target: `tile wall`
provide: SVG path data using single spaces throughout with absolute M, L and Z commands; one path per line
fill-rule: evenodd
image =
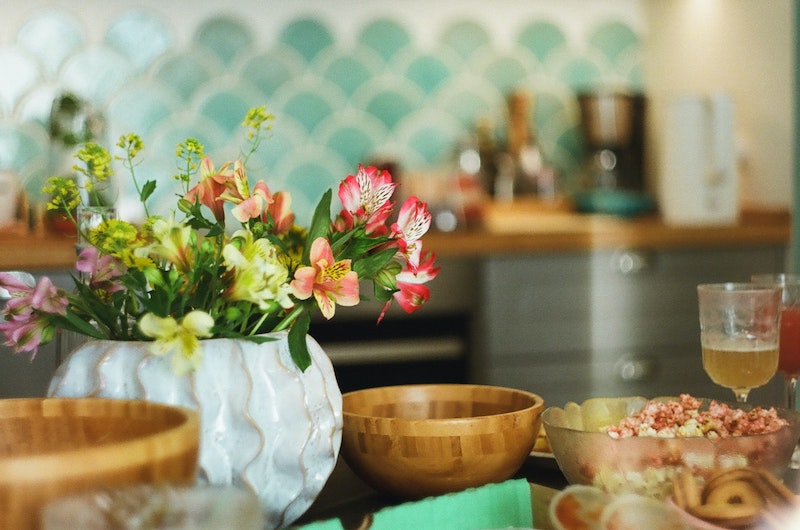
M 478 118 L 487 116 L 495 126 L 498 141 L 502 141 L 505 118 L 505 94 L 519 87 L 534 93 L 532 121 L 547 159 L 560 171 L 566 188 L 574 185 L 582 150 L 575 93 L 601 87 L 643 90 L 643 37 L 623 18 L 607 17 L 583 24 L 581 32 L 572 31 L 555 18 L 530 12 L 510 35 L 500 35 L 494 27 L 467 14 L 440 26 L 423 47 L 405 18 L 387 13 L 365 18 L 355 34 L 343 38 L 327 15 L 299 14 L 282 22 L 273 43 L 262 43 L 255 22 L 239 14 L 211 14 L 191 28 L 190 43 L 182 42 L 168 16 L 155 9 L 132 7 L 116 14 L 104 27 L 91 29 L 103 35 L 99 42 L 87 42 L 86 18 L 66 8 L 44 8 L 25 16 L 6 44 L 0 44 L 0 69 L 7 73 L 0 85 L 0 169 L 14 172 L 28 191 L 35 195 L 46 177 L 58 169 L 59 159 L 49 136 L 51 102 L 66 90 L 91 103 L 103 117 L 108 144 L 127 132 L 138 132 L 148 149 L 138 172 L 142 179 L 158 178 L 163 183 L 154 199 L 165 209 L 173 205 L 173 191 L 167 182 L 174 169 L 174 145 L 188 137 L 199 138 L 218 164 L 236 156 L 241 139 L 240 121 L 248 107 L 264 104 L 277 116 L 271 139 L 252 157 L 249 170 L 267 181 L 272 189 L 290 189 L 301 220 L 308 215 L 322 192 L 356 169 L 357 164 L 377 158 L 394 158 L 408 171 L 448 164 L 459 141 L 471 134 Z M 135 196 L 129 183 L 121 178 L 119 201 L 124 212 Z

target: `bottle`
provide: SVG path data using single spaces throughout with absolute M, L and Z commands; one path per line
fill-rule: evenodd
M 477 147 L 480 163 L 480 179 L 485 193 L 489 196 L 494 197 L 496 193 L 495 186 L 495 182 L 497 174 L 497 166 L 496 159 L 498 152 L 497 146 L 494 138 L 492 122 L 489 118 L 484 116 L 478 119 L 476 123 L 475 132 Z
M 508 100 L 508 129 L 507 150 L 514 165 L 514 195 L 533 195 L 552 200 L 555 196 L 555 174 L 552 168 L 546 165 L 534 132 L 530 124 L 531 118 L 531 98 L 529 94 L 521 90 L 510 93 Z

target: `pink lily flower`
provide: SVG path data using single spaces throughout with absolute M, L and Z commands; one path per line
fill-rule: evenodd
M 0 288 L 3 288 L 7 290 L 11 296 L 21 296 L 27 294 L 32 290 L 32 286 L 19 279 L 16 275 L 6 272 L 0 272 Z
M 268 187 L 263 180 L 260 180 L 254 185 L 253 194 L 245 198 L 236 206 L 232 209 L 232 213 L 237 220 L 244 223 L 251 219 L 259 218 L 265 210 L 265 209 L 272 201 Z
M 221 198 L 226 201 L 236 205 L 232 210 L 232 214 L 239 222 L 244 223 L 251 219 L 259 218 L 272 201 L 271 195 L 267 184 L 262 180 L 256 182 L 251 192 L 244 165 L 240 159 L 234 163 L 233 173 L 226 183 L 226 191 L 222 193 Z
M 11 293 L 12 298 L 6 302 L 6 306 L 4 312 L 7 316 L 28 315 L 34 310 L 49 314 L 57 314 L 62 315 L 66 314 L 67 302 L 66 293 L 56 287 L 48 277 L 42 277 L 36 285 L 32 287 L 28 286 L 12 277 L 12 281 L 7 281 L 8 275 L 0 272 L 0 285 Z
M 17 352 L 31 352 L 32 358 L 36 355 L 39 345 L 52 339 L 53 328 L 48 321 L 47 315 L 66 315 L 67 303 L 66 294 L 54 286 L 49 278 L 45 277 L 41 278 L 37 284 L 32 287 L 20 281 L 12 275 L 5 273 L 0 273 L 0 286 L 8 290 L 12 297 L 6 304 L 3 313 L 6 320 L 0 321 L 0 330 L 6 337 L 5 345 L 13 348 Z
M 394 203 L 389 201 L 397 185 L 393 180 L 388 171 L 360 165 L 356 175 L 349 175 L 340 183 L 338 195 L 343 205 L 343 209 L 335 226 L 343 226 L 348 229 L 354 226 L 363 224 L 367 234 L 381 235 L 388 231 L 384 223 L 391 213 Z
M 291 195 L 287 192 L 283 191 L 279 191 L 272 195 L 265 214 L 262 214 L 262 221 L 267 222 L 267 214 L 271 217 L 274 224 L 272 233 L 277 234 L 283 234 L 288 233 L 290 229 L 294 226 L 295 220 L 295 214 L 290 210 L 291 202 Z
M 415 283 L 404 282 L 398 280 L 397 285 L 399 290 L 392 296 L 404 311 L 409 314 L 421 308 L 424 303 L 429 299 L 430 291 L 426 285 Z
M 91 287 L 104 290 L 109 293 L 124 290 L 124 286 L 115 280 L 124 275 L 127 270 L 127 268 L 120 260 L 108 255 L 102 255 L 96 247 L 91 246 L 85 248 L 80 254 L 76 263 L 76 269 L 79 271 L 89 275 Z
M 217 222 L 224 223 L 224 203 L 220 198 L 226 188 L 226 183 L 232 176 L 232 172 L 229 168 L 229 163 L 224 164 L 218 171 L 216 171 L 210 157 L 204 157 L 200 166 L 200 182 L 187 192 L 185 199 L 193 203 L 198 201 L 211 210 Z
M 392 235 L 398 239 L 401 252 L 408 254 L 414 251 L 416 244 L 429 229 L 432 221 L 432 216 L 425 203 L 413 196 L 407 199 L 402 206 L 399 213 L 397 222 L 392 225 Z
M 421 242 L 417 242 L 414 249 L 407 258 L 404 269 L 396 277 L 396 290 L 392 296 L 406 313 L 412 313 L 421 308 L 430 297 L 430 289 L 424 284 L 432 280 L 438 275 L 440 268 L 435 266 L 435 253 L 428 251 L 423 252 Z M 383 319 L 391 304 L 391 299 L 384 306 L 378 318 L 378 324 Z
M 32 316 L 27 320 L 18 320 L 0 321 L 0 331 L 5 335 L 6 339 L 3 345 L 13 348 L 15 353 L 20 353 L 27 352 L 31 353 L 31 360 L 33 360 L 38 352 L 38 348 L 42 343 L 51 340 L 46 335 L 52 336 L 53 331 L 49 327 L 45 320 L 37 317 Z
M 329 242 L 324 238 L 317 238 L 312 244 L 310 251 L 310 260 L 312 265 L 298 268 L 290 285 L 294 295 L 301 300 L 307 299 L 313 294 L 324 317 L 328 320 L 334 316 L 336 303 L 343 306 L 353 306 L 359 304 L 359 286 L 357 273 L 351 270 L 351 259 L 335 261 Z
M 407 281 L 412 281 L 413 276 L 413 283 L 426 283 L 432 280 L 439 274 L 440 267 L 435 266 L 436 253 L 427 250 L 423 251 L 421 242 L 418 242 L 413 251 L 408 257 L 405 269 L 398 274 L 398 278 Z

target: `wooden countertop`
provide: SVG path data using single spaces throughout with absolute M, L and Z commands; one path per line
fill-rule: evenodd
M 23 270 L 31 272 L 49 270 L 74 270 L 76 255 L 75 244 L 77 239 L 73 236 L 43 231 L 37 232 L 31 232 L 26 229 L 28 228 L 21 226 L 7 226 L 0 229 L 0 270 Z
M 669 226 L 656 217 L 644 217 L 629 219 L 600 215 L 588 215 L 565 212 L 543 212 L 522 207 L 507 206 L 492 210 L 481 227 L 447 233 L 431 231 L 424 238 L 425 246 L 435 251 L 439 256 L 476 257 L 488 255 L 579 251 L 622 247 L 641 248 L 682 248 L 789 245 L 791 232 L 791 215 L 785 211 L 745 210 L 736 224 L 728 225 Z M 0 270 L 23 270 L 32 271 L 73 269 L 75 260 L 74 237 L 50 233 L 30 233 L 20 227 L 13 226 L 0 229 Z
M 564 252 L 619 248 L 620 247 L 657 249 L 669 248 L 747 247 L 789 245 L 791 233 L 791 214 L 783 210 L 744 210 L 737 223 L 726 225 L 697 225 L 669 226 L 656 216 L 629 218 L 561 212 L 531 212 L 510 207 L 500 214 L 496 209 L 491 217 L 485 218 L 482 227 L 446 233 L 431 231 L 423 239 L 425 246 L 441 256 L 463 257 L 485 255 Z

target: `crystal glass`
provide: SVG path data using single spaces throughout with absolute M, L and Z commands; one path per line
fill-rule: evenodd
M 779 330 L 782 290 L 780 286 L 749 283 L 698 284 L 699 313 L 703 366 L 706 372 L 715 383 L 731 389 L 734 393 L 738 402 L 746 402 L 751 389 L 765 385 L 776 374 L 778 362 Z

